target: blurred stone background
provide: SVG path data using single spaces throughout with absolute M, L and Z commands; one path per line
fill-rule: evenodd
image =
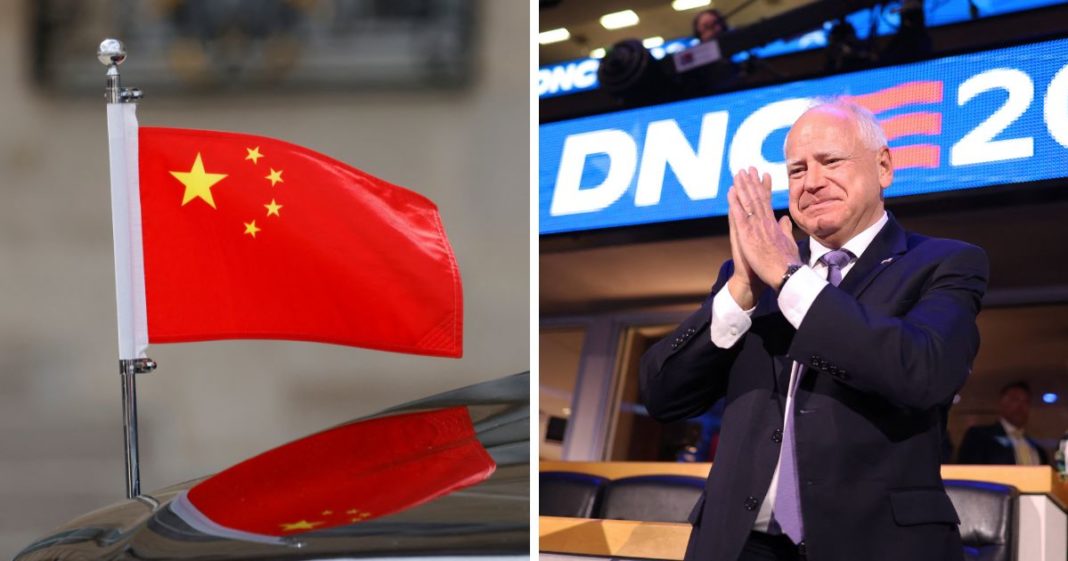
M 292 439 L 407 400 L 528 369 L 529 357 L 529 94 L 529 6 L 524 2 L 475 2 L 470 73 L 464 84 L 445 87 L 390 86 L 304 93 L 300 91 L 178 95 L 148 90 L 139 110 L 140 124 L 228 130 L 266 135 L 310 147 L 437 201 L 460 265 L 465 289 L 465 357 L 460 360 L 409 356 L 326 345 L 289 342 L 223 342 L 154 346 L 149 354 L 161 364 L 158 372 L 139 378 L 142 485 L 145 491 L 207 474 Z M 98 36 L 85 46 L 84 64 L 100 76 L 99 86 L 86 96 L 41 89 L 30 78 L 34 55 L 31 2 L 0 2 L 0 190 L 0 496 L 0 557 L 8 558 L 61 523 L 124 497 L 121 409 L 117 354 L 105 112 L 102 96 L 104 68 L 94 57 Z M 125 85 L 139 86 L 137 76 L 124 72 Z

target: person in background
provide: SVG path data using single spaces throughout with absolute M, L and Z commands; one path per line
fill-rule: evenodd
M 989 425 L 974 426 L 968 429 L 960 445 L 958 464 L 1004 464 L 1027 465 L 1049 465 L 1049 459 L 1046 451 L 1025 434 L 1030 412 L 1031 392 L 1030 387 L 1026 382 L 1019 381 L 1008 384 L 1001 389 L 999 403 L 999 421 Z
M 701 43 L 709 42 L 717 38 L 721 34 L 729 29 L 725 19 L 720 11 L 716 9 L 708 9 L 698 13 L 692 20 L 693 34 Z
M 680 72 L 682 91 L 685 97 L 701 96 L 736 87 L 741 77 L 739 68 L 727 55 L 712 63 L 707 63 L 688 68 Z M 718 41 L 722 35 L 730 30 L 725 17 L 718 9 L 707 9 L 696 14 L 692 21 L 693 35 L 701 45 L 715 43 L 718 50 Z M 684 57 L 689 50 L 682 53 Z M 691 47 L 695 50 L 699 47 Z

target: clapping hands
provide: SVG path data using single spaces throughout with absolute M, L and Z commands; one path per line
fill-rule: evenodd
M 770 205 L 771 178 L 767 173 L 761 177 L 755 168 L 751 167 L 736 174 L 728 195 L 729 211 L 728 215 L 734 272 L 728 283 L 728 291 L 741 308 L 748 309 L 753 308 L 766 287 L 778 289 L 783 275 L 791 263 L 801 263 L 797 245 L 792 236 L 793 225 L 788 215 L 777 221 Z

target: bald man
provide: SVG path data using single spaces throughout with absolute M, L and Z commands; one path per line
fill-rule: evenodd
M 834 101 L 808 109 L 790 129 L 785 146 L 789 184 L 789 215 L 776 220 L 770 205 L 771 179 L 751 168 L 737 174 L 728 196 L 732 259 L 724 264 L 705 304 L 642 358 L 641 380 L 647 407 L 653 417 L 667 422 L 699 415 L 720 398 L 727 398 L 719 445 L 704 495 L 694 509 L 686 560 L 714 561 L 811 559 L 817 561 L 894 560 L 961 560 L 963 556 L 957 516 L 939 475 L 946 416 L 953 397 L 965 381 L 980 343 L 975 321 L 988 280 L 988 259 L 981 249 L 958 241 L 930 238 L 905 231 L 884 208 L 883 193 L 893 182 L 894 168 L 884 133 L 870 111 L 846 102 Z M 794 224 L 808 236 L 798 244 L 792 236 Z

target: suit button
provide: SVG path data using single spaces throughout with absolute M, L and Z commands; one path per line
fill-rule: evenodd
M 781 443 L 783 436 L 783 429 L 775 429 L 771 437 L 771 440 L 776 443 Z
M 696 329 L 691 327 L 692 328 L 688 328 L 686 332 L 689 335 L 694 335 L 692 334 L 696 333 Z
M 759 505 L 759 501 L 753 496 L 750 496 L 745 499 L 744 505 L 747 511 L 752 511 L 756 510 Z
M 673 342 L 671 346 L 672 349 L 675 350 L 679 347 L 679 343 L 676 341 L 677 342 Z

